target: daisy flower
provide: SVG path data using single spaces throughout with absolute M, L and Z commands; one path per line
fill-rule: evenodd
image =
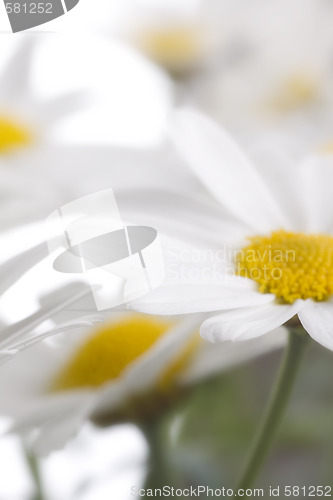
M 185 0 L 181 2 L 162 0 L 158 2 L 154 2 L 143 0 L 126 0 L 112 3 L 102 0 L 97 13 L 95 11 L 91 26 L 105 34 L 116 36 L 128 42 L 165 69 L 174 77 L 179 78 L 189 77 L 198 72 L 204 71 L 206 67 L 211 65 L 212 60 L 218 53 L 220 44 L 221 34 L 218 24 L 211 14 L 211 9 L 198 0 Z M 81 10 L 81 18 L 76 15 L 75 26 L 79 30 L 84 17 L 87 13 L 83 4 Z M 226 7 L 228 2 L 223 2 Z
M 333 265 L 332 256 L 333 245 L 331 209 L 331 190 L 333 169 L 332 156 L 313 156 L 296 166 L 283 154 L 270 156 L 254 165 L 231 138 L 208 119 L 190 109 L 175 113 L 171 126 L 172 137 L 179 150 L 212 197 L 211 204 L 203 203 L 197 207 L 198 217 L 197 225 L 203 228 L 195 246 L 185 253 L 181 245 L 174 247 L 172 256 L 177 260 L 177 268 L 170 269 L 170 258 L 166 265 L 170 273 L 164 285 L 135 303 L 136 308 L 149 313 L 170 314 L 215 311 L 201 326 L 201 335 L 213 342 L 228 340 L 238 342 L 255 338 L 291 321 L 297 325 L 297 317 L 307 332 L 318 342 L 329 349 L 333 349 L 333 338 L 330 327 L 333 316 Z M 218 263 L 212 272 L 208 272 L 202 248 L 210 248 Z M 192 255 L 191 266 L 197 270 L 196 275 L 180 272 L 180 265 L 187 255 Z M 181 205 L 172 207 L 178 219 L 182 221 L 184 210 Z M 195 248 L 197 248 L 196 260 L 192 259 Z
M 206 79 L 196 96 L 196 104 L 220 122 L 227 125 L 237 133 L 248 133 L 253 139 L 259 131 L 267 136 L 269 132 L 279 137 L 287 129 L 290 135 L 299 136 L 298 142 L 308 151 L 322 141 L 331 141 L 332 78 L 331 63 L 332 31 L 330 27 L 332 22 L 333 10 L 329 2 L 310 0 L 290 2 L 285 0 L 266 3 L 262 0 L 257 0 L 246 18 L 241 14 L 233 20 L 233 26 L 229 28 L 236 40 L 242 41 L 248 56 L 238 60 L 238 64 L 223 66 L 215 72 L 212 78 Z M 235 3 L 239 11 L 245 8 L 242 1 Z M 223 18 L 223 6 L 219 12 L 221 21 Z
M 131 144 L 137 148 L 159 144 L 164 139 L 165 116 L 172 103 L 172 86 L 167 76 L 140 55 L 121 44 L 92 37 L 43 35 L 43 42 L 38 35 L 19 35 L 3 35 L 0 40 L 0 129 L 1 229 L 25 223 L 37 218 L 44 218 L 64 199 L 68 201 L 75 196 L 75 191 L 86 190 L 92 181 L 96 182 L 96 167 L 101 177 L 102 165 L 104 180 L 110 167 L 106 162 L 104 148 L 112 144 L 121 147 Z M 89 155 L 90 169 L 85 159 Z M 84 172 L 80 169 L 80 164 L 85 165 Z M 141 116 L 146 116 L 143 124 Z
M 141 56 L 123 45 L 94 36 L 89 37 L 51 34 L 45 34 L 42 41 L 35 35 L 5 35 L 1 38 L 0 45 L 2 57 L 0 63 L 0 129 L 1 133 L 0 154 L 28 145 L 37 146 L 45 143 L 96 144 L 120 144 L 137 140 L 142 145 L 151 145 L 161 140 L 161 128 L 164 123 L 164 116 L 169 108 L 172 97 L 172 88 L 166 76 Z M 138 126 L 137 115 L 146 115 L 145 126 Z M 133 77 L 137 84 L 133 87 L 132 83 Z
M 105 424 L 126 420 L 140 423 L 144 418 L 156 415 L 183 394 L 184 390 L 199 380 L 272 349 L 282 346 L 285 341 L 285 329 L 279 329 L 266 341 L 244 343 L 244 350 L 235 349 L 232 344 L 221 344 L 221 350 L 199 338 L 198 332 L 202 316 L 156 318 L 119 311 L 97 312 L 90 287 L 63 273 L 54 273 L 45 243 L 39 243 L 45 233 L 44 225 L 38 223 L 7 232 L 1 239 L 1 284 L 3 293 L 0 308 L 2 324 L 0 335 L 0 359 L 3 383 L 0 383 L 0 413 L 12 419 L 12 430 L 28 436 L 35 452 L 46 453 L 61 446 L 76 433 L 86 419 Z M 168 220 L 162 221 L 157 211 L 152 212 L 148 202 L 153 195 L 162 201 L 171 192 L 178 169 L 178 161 L 173 167 L 168 160 L 164 166 L 155 153 L 140 153 L 110 151 L 106 161 L 117 164 L 118 168 L 98 177 L 100 185 L 90 182 L 90 188 L 100 188 L 108 182 L 117 186 L 117 200 L 122 213 L 135 224 L 157 225 L 158 230 L 170 228 Z M 193 203 L 189 192 L 198 188 L 185 174 L 183 178 L 188 187 L 187 195 L 189 206 Z M 183 234 L 182 228 L 173 226 L 173 234 Z M 85 172 L 85 162 L 79 166 Z
M 14 335 L 23 333 L 23 328 L 29 331 L 29 339 L 11 347 L 18 349 L 15 355 L 1 367 L 2 375 L 0 385 L 0 410 L 2 415 L 10 418 L 12 424 L 9 430 L 21 434 L 35 453 L 44 454 L 63 447 L 67 440 L 73 437 L 88 418 L 100 425 L 110 425 L 121 422 L 133 422 L 139 425 L 149 419 L 156 418 L 183 395 L 187 388 L 200 380 L 283 345 L 285 338 L 284 329 L 277 329 L 267 342 L 249 342 L 244 344 L 244 350 L 235 350 L 232 344 L 223 346 L 217 351 L 213 345 L 203 341 L 198 334 L 200 319 L 197 315 L 173 318 L 151 317 L 134 313 L 115 313 L 99 326 L 91 327 L 89 323 L 101 321 L 102 317 L 96 318 L 96 313 L 90 312 L 89 298 L 82 303 L 83 290 L 75 293 L 71 290 L 61 289 L 57 299 L 52 295 L 51 306 L 46 307 L 45 302 L 50 304 L 50 297 L 41 300 L 41 311 L 13 328 L 2 331 L 2 339 L 10 333 Z M 39 326 L 46 320 L 55 324 L 43 333 Z M 37 342 L 32 331 L 38 331 Z

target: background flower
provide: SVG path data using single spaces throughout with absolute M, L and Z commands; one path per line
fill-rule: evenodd
M 159 144 L 164 138 L 164 121 L 172 101 L 172 87 L 167 77 L 139 55 L 122 45 L 94 37 L 88 40 L 83 37 L 60 36 L 55 34 L 43 36 L 43 40 L 36 35 L 19 35 L 15 40 L 6 35 L 2 36 L 0 41 L 3 57 L 0 63 L 2 74 L 0 78 L 0 125 L 1 139 L 0 148 L 1 209 L 0 223 L 2 229 L 45 216 L 64 199 L 72 200 L 69 190 L 79 191 L 90 185 L 92 179 L 100 179 L 95 183 L 103 187 L 104 178 L 110 168 L 105 159 L 102 148 L 112 145 L 130 145 L 140 147 Z M 100 175 L 102 167 L 105 171 L 102 181 Z M 79 167 L 85 162 L 84 174 Z M 118 97 L 120 87 L 122 99 Z M 135 87 L 131 84 L 135 78 Z M 76 174 L 81 177 L 79 183 Z M 145 117 L 143 125 L 141 116 Z
M 332 8 L 328 0 L 277 0 L 273 2 L 237 0 L 165 0 L 98 1 L 98 6 L 83 0 L 68 14 L 27 34 L 0 35 L 0 227 L 1 297 L 0 310 L 2 361 L 13 392 L 2 377 L 3 404 L 24 414 L 23 400 L 31 412 L 35 403 L 46 403 L 36 360 L 39 352 L 45 353 L 45 373 L 63 374 L 68 365 L 59 356 L 77 361 L 79 343 L 99 330 L 91 324 L 106 319 L 87 306 L 87 300 L 70 292 L 73 282 L 49 277 L 46 248 L 39 246 L 44 234 L 39 225 L 55 208 L 78 197 L 112 186 L 122 214 L 128 222 L 155 226 L 162 236 L 169 273 L 168 291 L 172 299 L 164 308 L 181 310 L 185 298 L 191 313 L 204 303 L 214 317 L 225 303 L 254 304 L 261 296 L 256 289 L 233 290 L 227 297 L 219 284 L 221 243 L 235 242 L 229 253 L 239 245 L 239 226 L 213 198 L 204 185 L 185 166 L 185 162 L 165 142 L 164 119 L 173 102 L 194 105 L 214 117 L 238 139 L 265 178 L 274 171 L 273 196 L 289 217 L 293 213 L 296 227 L 306 218 L 312 231 L 330 221 L 330 204 L 328 176 L 332 150 L 331 101 Z M 271 384 L 271 377 L 280 354 L 277 350 L 259 358 L 253 355 L 271 341 L 270 335 L 243 345 L 241 361 L 253 354 L 251 363 L 230 366 L 234 352 L 232 344 L 213 345 L 200 340 L 200 354 L 188 364 L 186 397 L 181 397 L 163 412 L 154 440 L 163 451 L 163 468 L 167 475 L 162 482 L 217 485 L 233 484 Z M 106 430 L 87 422 L 75 440 L 33 468 L 42 472 L 43 494 L 49 500 L 116 498 L 126 500 L 130 497 L 129 483 L 143 484 L 148 449 L 139 433 L 125 425 Z M 321 484 L 330 483 L 332 458 L 331 436 L 332 366 L 330 352 L 313 345 L 276 449 L 261 480 L 263 488 L 273 484 Z M 28 499 L 36 492 L 16 438 L 2 438 L 3 468 L 0 497 Z M 212 156 L 200 146 L 203 136 L 192 143 L 203 163 L 207 182 Z M 87 408 L 85 395 L 67 399 L 73 417 Z M 229 201 L 237 201 L 240 216 L 251 185 L 247 185 L 240 203 L 230 188 Z M 310 202 L 297 211 L 300 185 Z M 30 423 L 37 446 L 40 427 L 34 417 Z M 178 300 L 176 284 L 180 279 L 189 283 L 181 290 L 182 300 Z M 60 446 L 57 433 L 65 429 L 55 425 L 54 443 Z M 67 293 L 72 302 L 83 307 L 68 310 Z M 210 183 L 216 193 L 223 188 L 218 181 Z M 159 70 L 145 59 L 147 55 L 164 69 Z M 301 160 L 308 153 L 318 156 L 305 163 Z M 0 422 L 2 430 L 8 426 L 7 420 Z M 269 214 L 257 212 L 258 220 Z M 98 40 L 89 33 L 106 37 Z M 79 398 L 83 406 L 73 405 Z
M 324 0 L 275 1 L 268 3 L 262 0 L 249 4 L 243 0 L 211 0 L 175 2 L 137 0 L 133 2 L 112 3 L 105 6 L 108 16 L 99 16 L 100 12 L 96 12 L 93 26 L 110 36 L 129 40 L 177 78 L 181 77 L 182 83 L 178 88 L 178 100 L 183 104 L 191 103 L 209 114 L 244 140 L 254 141 L 259 133 L 273 139 L 285 145 L 285 132 L 294 135 L 294 147 L 308 150 L 324 141 L 331 140 L 332 75 L 331 66 L 332 42 L 331 25 L 333 13 L 330 3 Z
M 113 317 L 94 331 L 90 328 L 82 328 L 83 320 L 54 327 L 52 336 L 48 341 L 38 342 L 13 358 L 2 369 L 4 383 L 1 387 L 1 413 L 13 419 L 13 430 L 33 438 L 29 445 L 37 453 L 45 454 L 62 447 L 80 428 L 85 420 L 90 418 L 105 425 L 129 421 L 141 425 L 162 413 L 182 396 L 186 387 L 208 376 L 221 371 L 240 362 L 281 346 L 285 340 L 284 331 L 278 331 L 266 342 L 245 343 L 243 350 L 236 350 L 230 345 L 223 346 L 218 353 L 198 338 L 198 317 L 162 319 L 127 314 Z M 59 339 L 57 331 L 62 332 Z

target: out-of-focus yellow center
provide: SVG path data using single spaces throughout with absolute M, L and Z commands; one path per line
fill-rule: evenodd
M 319 86 L 317 80 L 306 74 L 296 74 L 293 75 L 285 81 L 272 102 L 274 109 L 281 111 L 291 111 L 313 102 L 319 97 Z
M 332 155 L 333 153 L 333 141 L 329 141 L 319 146 L 321 147 L 318 148 L 318 152 L 319 154 L 328 155 Z
M 157 320 L 147 316 L 132 316 L 118 323 L 105 324 L 95 330 L 90 338 L 83 343 L 75 354 L 53 383 L 51 389 L 55 391 L 92 387 L 98 387 L 120 376 L 130 364 L 148 351 L 171 326 L 170 322 Z M 156 386 L 160 385 L 163 387 L 183 369 L 186 361 L 190 354 L 187 348 L 169 366 L 160 380 L 156 381 Z
M 30 131 L 8 118 L 0 116 L 0 154 L 5 153 L 9 151 L 29 144 L 32 140 L 32 135 Z
M 308 235 L 301 233 L 294 233 L 281 230 L 266 236 L 257 236 L 249 238 L 251 243 L 237 254 L 236 263 L 236 271 L 238 275 L 250 278 L 258 283 L 260 292 L 273 294 L 284 303 L 292 303 L 298 299 L 306 299 L 311 298 L 317 301 L 324 301 L 333 294 L 333 237 L 325 235 Z
M 203 42 L 201 33 L 197 27 L 189 26 L 174 26 L 170 27 L 164 27 L 148 29 L 139 35 L 139 44 L 146 53 L 158 63 L 170 70 L 180 70 L 184 65 L 186 70 L 190 66 L 196 64 L 203 54 Z

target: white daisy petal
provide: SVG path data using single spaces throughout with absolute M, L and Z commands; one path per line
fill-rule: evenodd
M 304 306 L 304 301 L 299 299 L 291 305 L 281 305 L 274 303 L 268 304 L 255 308 L 238 309 L 234 311 L 230 311 L 211 317 L 202 324 L 201 329 L 201 333 L 204 338 L 212 342 L 218 342 L 228 340 L 236 342 L 251 339 L 265 334 L 282 325 L 300 311 Z
M 57 121 L 62 119 L 68 115 L 76 112 L 81 109 L 85 107 L 89 101 L 89 93 L 85 91 L 79 90 L 77 91 L 69 92 L 62 95 L 58 96 L 45 100 L 45 102 L 40 103 L 40 108 L 41 117 L 43 117 L 45 122 L 51 126 L 54 126 Z
M 20 412 L 16 417 L 14 425 L 8 430 L 11 432 L 18 432 L 22 435 L 29 435 L 30 439 L 30 447 L 33 452 L 39 455 L 46 455 L 55 450 L 62 448 L 66 443 L 77 431 L 90 414 L 95 403 L 96 395 L 90 391 L 76 391 L 57 395 L 49 396 L 45 396 L 29 406 L 28 410 L 24 413 Z M 31 430 L 38 428 L 38 432 L 35 435 L 31 434 Z
M 295 189 L 299 184 L 302 178 L 302 165 L 297 164 L 286 152 L 275 147 L 262 145 L 255 150 L 252 158 L 260 175 L 268 186 L 270 192 L 283 213 L 288 225 L 284 225 L 284 229 L 299 230 L 297 231 L 306 229 L 304 212 L 301 201 L 303 196 L 302 189 Z
M 2 264 L 0 268 L 0 295 L 2 294 L 16 282 L 22 275 L 47 255 L 47 248 L 46 243 L 42 243 L 16 256 Z
M 275 296 L 268 294 L 261 294 L 256 291 L 255 286 L 256 284 L 244 278 L 234 277 L 228 282 L 221 283 L 201 281 L 163 285 L 141 299 L 130 303 L 128 307 L 135 310 L 151 314 L 169 315 L 194 313 L 259 306 L 273 301 Z
M 0 345 L 0 365 L 1 365 L 9 361 L 20 352 L 31 347 L 36 344 L 50 337 L 68 332 L 72 333 L 78 329 L 87 328 L 103 321 L 102 317 L 95 313 L 87 313 L 83 312 L 79 314 L 79 319 L 62 324 L 45 331 L 33 335 L 29 335 L 29 338 L 20 341 L 4 349 L 1 348 L 1 342 Z
M 30 84 L 31 72 L 32 65 L 31 63 L 34 53 L 36 43 L 36 39 L 32 35 L 21 40 L 15 53 L 10 59 L 1 73 L 1 99 L 5 102 L 8 100 L 21 100 L 27 93 L 27 88 Z
M 35 329 L 46 321 L 60 314 L 79 302 L 82 298 L 91 293 L 90 287 L 82 286 L 82 282 L 77 284 L 74 283 L 70 286 L 61 288 L 61 289 L 51 293 L 48 303 L 44 303 L 42 307 L 30 316 L 8 327 L 1 332 L 0 341 L 0 361 L 3 353 L 6 359 L 6 350 L 20 350 L 24 347 L 25 341 L 29 344 L 32 339 L 32 335 Z M 77 319 L 85 316 L 80 311 Z M 42 337 L 46 332 L 39 332 Z
M 304 308 L 299 312 L 298 316 L 303 326 L 312 338 L 325 347 L 333 351 L 333 301 L 325 302 L 315 302 L 311 300 L 307 300 Z
M 204 197 L 189 195 L 185 193 L 178 193 L 163 190 L 153 189 L 127 190 L 118 194 L 117 198 L 123 214 L 132 223 L 150 225 L 157 229 L 160 233 L 169 235 L 173 238 L 179 238 L 187 243 L 192 242 L 198 247 L 210 247 L 218 249 L 225 245 L 240 241 L 240 235 L 246 235 L 246 229 L 240 223 L 225 215 L 218 204 L 212 203 Z
M 231 212 L 250 227 L 260 231 L 267 231 L 285 224 L 282 215 L 266 187 L 251 164 L 227 133 L 220 129 L 208 119 L 191 110 L 183 110 L 173 114 L 170 126 L 170 133 L 173 140 L 179 150 L 206 187 L 210 190 L 217 200 Z
M 46 456 L 55 451 L 63 448 L 67 442 L 69 440 L 74 437 L 78 430 L 90 416 L 95 402 L 95 395 L 91 394 L 90 396 L 82 395 L 82 399 L 77 403 L 76 398 L 81 395 L 76 393 L 71 405 L 58 419 L 50 418 L 50 421 L 44 422 L 35 439 L 32 443 L 31 448 L 36 455 L 42 456 Z
M 306 217 L 307 224 L 306 229 L 309 232 L 333 232 L 332 216 L 333 202 L 332 192 L 333 180 L 333 159 L 331 155 L 323 156 L 318 156 L 309 157 L 301 166 L 301 174 L 299 180 L 299 190 L 302 194 L 302 209 Z
M 254 358 L 284 346 L 287 339 L 287 331 L 284 327 L 280 327 L 266 335 L 245 341 L 237 345 L 231 342 L 223 342 L 218 344 L 214 344 L 207 342 L 202 339 L 202 343 L 197 351 L 196 355 L 189 365 L 181 380 L 186 384 L 192 383 L 221 372 L 221 371 L 230 369 L 236 365 L 242 363 L 247 362 Z

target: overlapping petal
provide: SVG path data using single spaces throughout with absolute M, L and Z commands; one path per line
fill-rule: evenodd
M 182 110 L 175 113 L 171 118 L 170 133 L 174 142 L 197 176 L 218 201 L 236 216 L 251 228 L 261 232 L 283 225 L 284 221 L 281 213 L 270 193 L 255 169 L 230 136 L 219 128 L 207 118 L 191 110 Z
M 274 300 L 274 296 L 269 294 L 264 295 L 257 292 L 255 283 L 245 278 L 237 277 L 231 277 L 220 282 L 199 279 L 191 282 L 179 282 L 161 285 L 159 288 L 147 295 L 141 300 L 133 301 L 128 306 L 139 311 L 151 314 L 173 315 L 174 314 L 187 314 L 197 312 L 210 312 L 220 310 L 235 309 L 247 307 L 254 307 L 269 303 Z
M 306 301 L 306 305 L 299 313 L 299 318 L 303 326 L 310 336 L 320 344 L 333 351 L 333 299 L 327 302 L 315 302 L 311 300 Z
M 218 342 L 228 340 L 235 342 L 246 340 L 258 337 L 267 333 L 282 325 L 302 310 L 304 306 L 304 301 L 298 300 L 290 305 L 278 305 L 273 302 L 262 306 L 242 309 L 237 309 L 234 311 L 228 311 L 208 319 L 201 325 L 201 335 L 212 342 Z

